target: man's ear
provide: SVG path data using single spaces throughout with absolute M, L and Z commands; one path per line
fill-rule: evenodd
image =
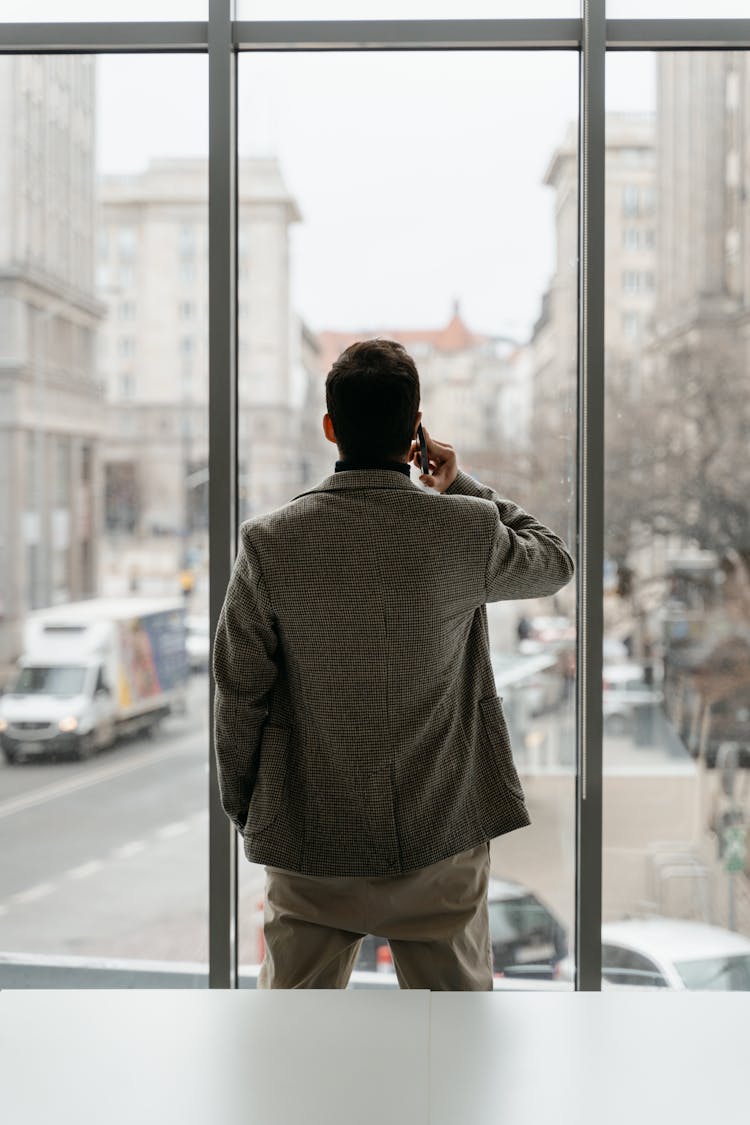
M 422 418 L 422 413 L 420 410 L 417 414 L 416 419 L 413 436 L 413 440 L 417 440 L 417 430 L 421 422 Z
M 323 418 L 323 430 L 326 437 L 329 441 L 335 444 L 336 442 L 336 438 L 331 417 L 327 412 Z

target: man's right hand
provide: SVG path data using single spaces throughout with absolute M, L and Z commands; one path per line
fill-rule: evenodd
M 432 439 L 427 429 L 423 426 L 424 435 L 427 448 L 430 470 L 430 474 L 420 473 L 420 482 L 429 488 L 433 488 L 442 494 L 452 484 L 456 477 L 458 470 L 456 454 L 452 446 Z M 413 441 L 410 450 L 409 459 L 412 464 L 421 469 L 420 446 L 418 441 Z

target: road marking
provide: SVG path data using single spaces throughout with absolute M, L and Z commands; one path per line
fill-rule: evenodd
M 120 764 L 100 767 L 83 776 L 57 782 L 4 802 L 0 803 L 0 819 L 13 814 L 70 794 L 126 774 L 151 764 L 184 754 L 184 749 L 178 746 L 164 749 L 160 751 L 146 750 Z
M 156 832 L 156 838 L 162 840 L 170 840 L 175 836 L 182 836 L 183 832 L 187 832 L 188 828 L 186 821 L 182 820 L 176 820 L 170 825 L 165 825 Z
M 29 903 L 45 897 L 55 889 L 55 885 L 51 883 L 43 883 L 33 886 L 25 891 L 19 892 L 11 896 L 9 901 L 19 904 Z
M 57 884 L 47 882 L 33 886 L 26 890 L 10 896 L 8 903 L 19 905 L 33 902 L 47 896 L 57 889 Z M 177 837 L 189 831 L 189 823 L 207 819 L 207 811 L 200 811 L 185 821 L 173 822 L 162 827 L 155 834 L 156 838 L 165 840 Z M 61 877 L 70 880 L 82 880 L 101 871 L 105 865 L 104 860 L 92 860 L 68 870 Z M 114 849 L 109 855 L 108 859 L 128 859 L 138 854 L 146 848 L 147 842 L 139 839 L 131 841 Z M 0 916 L 7 914 L 10 907 L 5 903 L 0 903 Z
M 188 824 L 183 821 L 181 822 L 174 822 L 167 825 L 158 830 L 156 834 L 157 838 L 164 840 L 170 839 L 183 834 L 188 831 Z
M 123 859 L 128 859 L 142 851 L 146 846 L 144 841 L 140 840 L 134 840 L 113 850 L 111 854 L 112 858 Z
M 93 860 L 69 870 L 65 873 L 65 878 L 76 880 L 83 879 L 101 870 L 103 866 L 103 862 L 99 860 Z

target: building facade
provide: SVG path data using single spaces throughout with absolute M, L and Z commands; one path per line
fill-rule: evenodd
M 605 209 L 605 358 L 608 401 L 627 404 L 639 398 L 645 369 L 643 360 L 650 338 L 657 280 L 655 127 L 653 115 L 609 114 L 606 119 Z M 533 392 L 531 414 L 534 445 L 545 453 L 538 466 L 540 486 L 538 512 L 572 542 L 575 538 L 575 431 L 578 357 L 577 128 L 571 124 L 560 146 L 553 152 L 543 181 L 555 191 L 555 267 L 530 343 Z
M 208 386 L 208 282 L 207 165 L 205 159 L 154 160 L 141 175 L 102 177 L 99 184 L 97 286 L 109 313 L 100 335 L 100 366 L 106 377 L 109 408 L 109 435 L 106 460 L 106 518 L 111 557 L 132 552 L 125 569 L 131 589 L 156 565 L 166 578 L 184 566 L 205 566 L 207 538 Z M 301 399 L 295 332 L 301 329 L 290 313 L 288 231 L 299 215 L 274 159 L 242 159 L 239 172 L 238 321 L 240 519 L 284 503 L 300 479 L 301 468 L 296 451 Z
M 527 441 L 530 409 L 529 384 L 525 349 L 516 341 L 473 331 L 466 324 L 455 301 L 452 315 L 444 327 L 437 329 L 383 329 L 358 332 L 324 331 L 319 335 L 322 381 L 334 360 L 347 346 L 357 340 L 379 337 L 392 339 L 404 345 L 415 360 L 420 375 L 421 403 L 425 426 L 436 439 L 448 442 L 458 451 L 462 465 L 470 472 L 497 468 L 497 459 L 507 455 L 509 447 L 522 448 Z M 325 409 L 325 396 L 322 392 L 319 403 Z
M 101 439 L 105 423 L 104 389 L 95 369 L 95 331 L 104 311 L 94 295 L 95 74 L 93 58 L 63 55 L 0 57 L 0 145 L 4 154 L 0 174 L 0 528 L 0 665 L 7 666 L 20 654 L 23 617 L 31 609 L 93 595 L 97 583 Z

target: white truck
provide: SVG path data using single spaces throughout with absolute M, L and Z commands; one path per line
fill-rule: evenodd
M 93 599 L 31 612 L 25 623 L 23 652 L 16 675 L 0 699 L 0 743 L 7 763 L 31 757 L 66 755 L 83 759 L 112 744 L 119 735 L 150 729 L 171 711 L 184 711 L 188 673 L 184 606 L 180 599 L 130 597 Z

